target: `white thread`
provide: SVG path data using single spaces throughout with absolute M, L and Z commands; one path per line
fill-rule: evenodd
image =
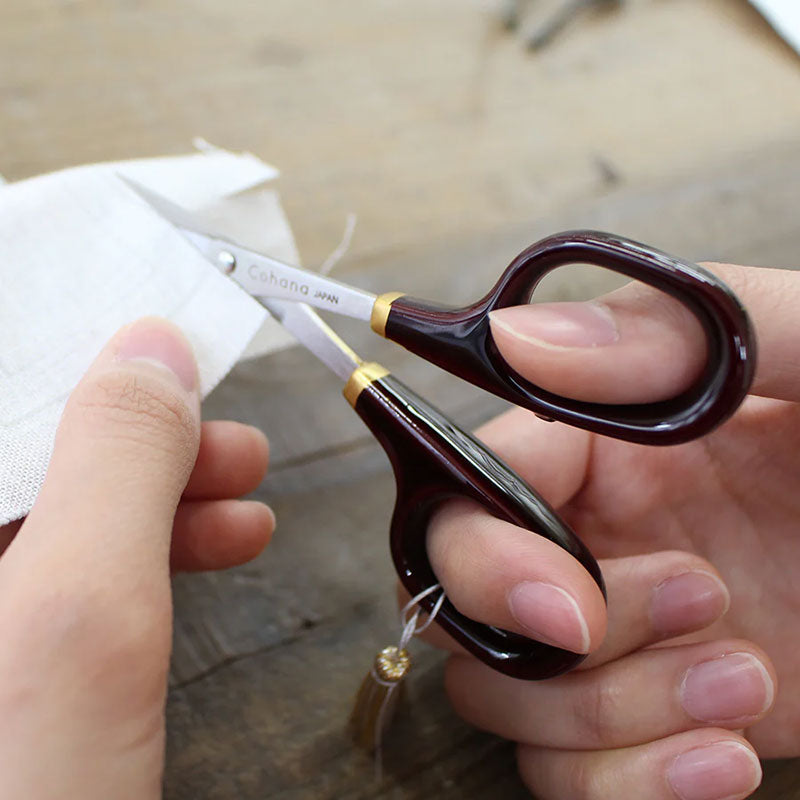
M 403 650 L 414 635 L 418 635 L 429 627 L 438 613 L 445 598 L 444 590 L 442 591 L 427 620 L 418 627 L 417 623 L 421 610 L 418 605 L 420 601 L 434 592 L 442 588 L 440 583 L 436 583 L 418 594 L 407 603 L 400 613 L 400 622 L 402 632 L 398 648 Z M 408 613 L 416 606 L 416 610 L 411 617 L 407 617 Z
M 202 137 L 197 136 L 192 139 L 192 146 L 198 151 L 205 154 L 221 152 L 222 149 L 212 144 Z
M 370 673 L 376 683 L 387 688 L 392 689 L 398 684 L 398 680 L 386 680 L 381 678 L 378 674 L 373 663 Z
M 412 598 L 400 612 L 401 635 L 397 647 L 399 652 L 403 650 L 414 636 L 426 630 L 431 624 L 439 612 L 445 599 L 445 593 L 440 583 L 437 582 Z M 375 755 L 375 777 L 378 782 L 382 779 L 382 738 L 384 718 L 392 696 L 402 680 L 394 681 L 385 681 L 378 676 L 374 664 L 371 670 L 371 677 L 380 685 L 387 688 L 387 692 L 382 702 L 376 718 L 374 749 Z M 417 627 L 417 621 L 422 610 L 419 606 L 420 602 L 437 590 L 442 591 L 433 607 L 427 620 Z M 410 617 L 406 616 L 416 605 L 416 609 Z
M 346 217 L 345 226 L 341 241 L 329 256 L 325 260 L 319 268 L 320 275 L 328 275 L 349 249 L 357 221 L 357 215 L 351 211 Z

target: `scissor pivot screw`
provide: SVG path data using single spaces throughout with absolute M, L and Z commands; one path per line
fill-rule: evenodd
M 225 274 L 229 274 L 233 272 L 236 266 L 236 258 L 230 251 L 221 251 L 217 257 L 218 262 L 224 270 Z

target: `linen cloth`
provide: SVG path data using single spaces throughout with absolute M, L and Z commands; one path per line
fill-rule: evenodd
M 216 227 L 279 259 L 297 263 L 296 249 L 276 191 L 266 183 L 277 177 L 277 171 L 254 157 L 208 148 L 205 152 L 186 156 L 83 166 L 0 186 L 0 525 L 23 516 L 31 509 L 47 469 L 55 432 L 67 397 L 110 336 L 120 327 L 144 315 L 161 315 L 180 326 L 193 345 L 199 368 L 201 393 L 206 396 L 250 346 L 251 356 L 289 345 L 292 339 L 268 317 L 263 307 L 212 266 L 173 228 L 119 178 L 120 174 L 185 207 L 204 210 Z

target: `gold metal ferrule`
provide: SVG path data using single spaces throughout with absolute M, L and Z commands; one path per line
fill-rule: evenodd
M 343 390 L 343 394 L 352 407 L 355 407 L 357 399 L 362 391 L 373 382 L 389 374 L 389 371 L 381 365 L 374 362 L 369 362 L 361 365 L 351 374 Z
M 372 309 L 370 323 L 372 330 L 381 336 L 385 338 L 385 329 L 392 303 L 405 294 L 402 292 L 389 292 L 379 295 L 376 299 Z

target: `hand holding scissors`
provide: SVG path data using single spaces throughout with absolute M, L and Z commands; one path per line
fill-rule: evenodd
M 550 539 L 576 557 L 603 591 L 603 579 L 593 557 L 547 503 L 489 451 L 377 365 L 363 363 L 305 303 L 370 320 L 373 328 L 457 375 L 546 416 L 621 438 L 664 445 L 702 434 L 731 414 L 746 393 L 753 373 L 754 342 L 745 312 L 728 289 L 704 270 L 621 238 L 588 232 L 559 235 L 534 245 L 517 257 L 482 301 L 464 309 L 448 309 L 395 294 L 377 296 L 281 263 L 203 230 L 189 214 L 135 186 L 144 198 L 182 231 L 208 259 L 258 298 L 282 324 L 346 382 L 345 395 L 390 456 L 398 489 L 391 534 L 392 555 L 400 578 L 413 596 L 436 582 L 425 547 L 427 524 L 434 511 L 453 496 L 476 500 L 492 514 Z M 596 263 L 655 285 L 684 302 L 699 319 L 708 339 L 707 367 L 695 387 L 670 401 L 633 406 L 613 406 L 585 403 L 551 395 L 525 381 L 504 363 L 492 341 L 487 315 L 491 310 L 526 302 L 537 281 L 552 268 L 576 261 Z M 470 620 L 445 601 L 436 621 L 468 650 L 499 671 L 520 678 L 549 678 L 576 665 L 584 656 Z M 422 604 L 429 611 L 436 599 L 429 596 Z
M 476 507 L 447 509 L 432 522 L 427 541 L 432 564 L 452 599 L 471 617 L 520 630 L 571 633 L 563 617 L 558 629 L 542 608 L 519 609 L 517 591 L 525 582 L 542 580 L 571 592 L 591 628 L 591 653 L 577 670 L 549 682 L 511 681 L 466 656 L 433 626 L 425 636 L 455 654 L 447 661 L 445 686 L 453 708 L 471 724 L 517 742 L 519 771 L 533 794 L 543 800 L 649 797 L 654 800 L 744 798 L 757 784 L 761 772 L 754 751 L 766 759 L 800 755 L 800 653 L 790 632 L 798 614 L 800 490 L 800 340 L 795 333 L 800 306 L 800 271 L 717 265 L 711 267 L 745 301 L 759 338 L 758 370 L 748 398 L 729 422 L 701 440 L 670 448 L 646 448 L 564 426 L 549 425 L 516 408 L 484 425 L 476 435 L 549 500 L 598 557 L 609 595 L 606 636 L 593 622 L 605 610 L 583 592 L 563 559 L 543 574 L 534 560 L 542 545 L 522 542 L 525 532 L 503 526 Z M 617 400 L 635 402 L 647 394 L 681 390 L 685 381 L 673 367 L 703 356 L 703 337 L 654 292 L 628 286 L 598 299 L 611 312 L 619 335 L 613 342 L 592 348 L 588 339 L 553 353 L 535 341 L 519 343 L 519 369 L 527 361 L 543 384 L 555 386 L 564 368 L 579 377 L 592 367 L 598 378 L 580 388 L 582 398 L 601 400 L 614 392 Z M 786 763 L 769 769 L 767 797 L 792 778 L 797 766 Z M 533 306 L 512 310 L 514 326 L 522 331 L 524 320 L 548 319 Z M 656 353 L 663 370 L 647 370 Z M 512 357 L 507 341 L 499 339 L 504 356 Z

